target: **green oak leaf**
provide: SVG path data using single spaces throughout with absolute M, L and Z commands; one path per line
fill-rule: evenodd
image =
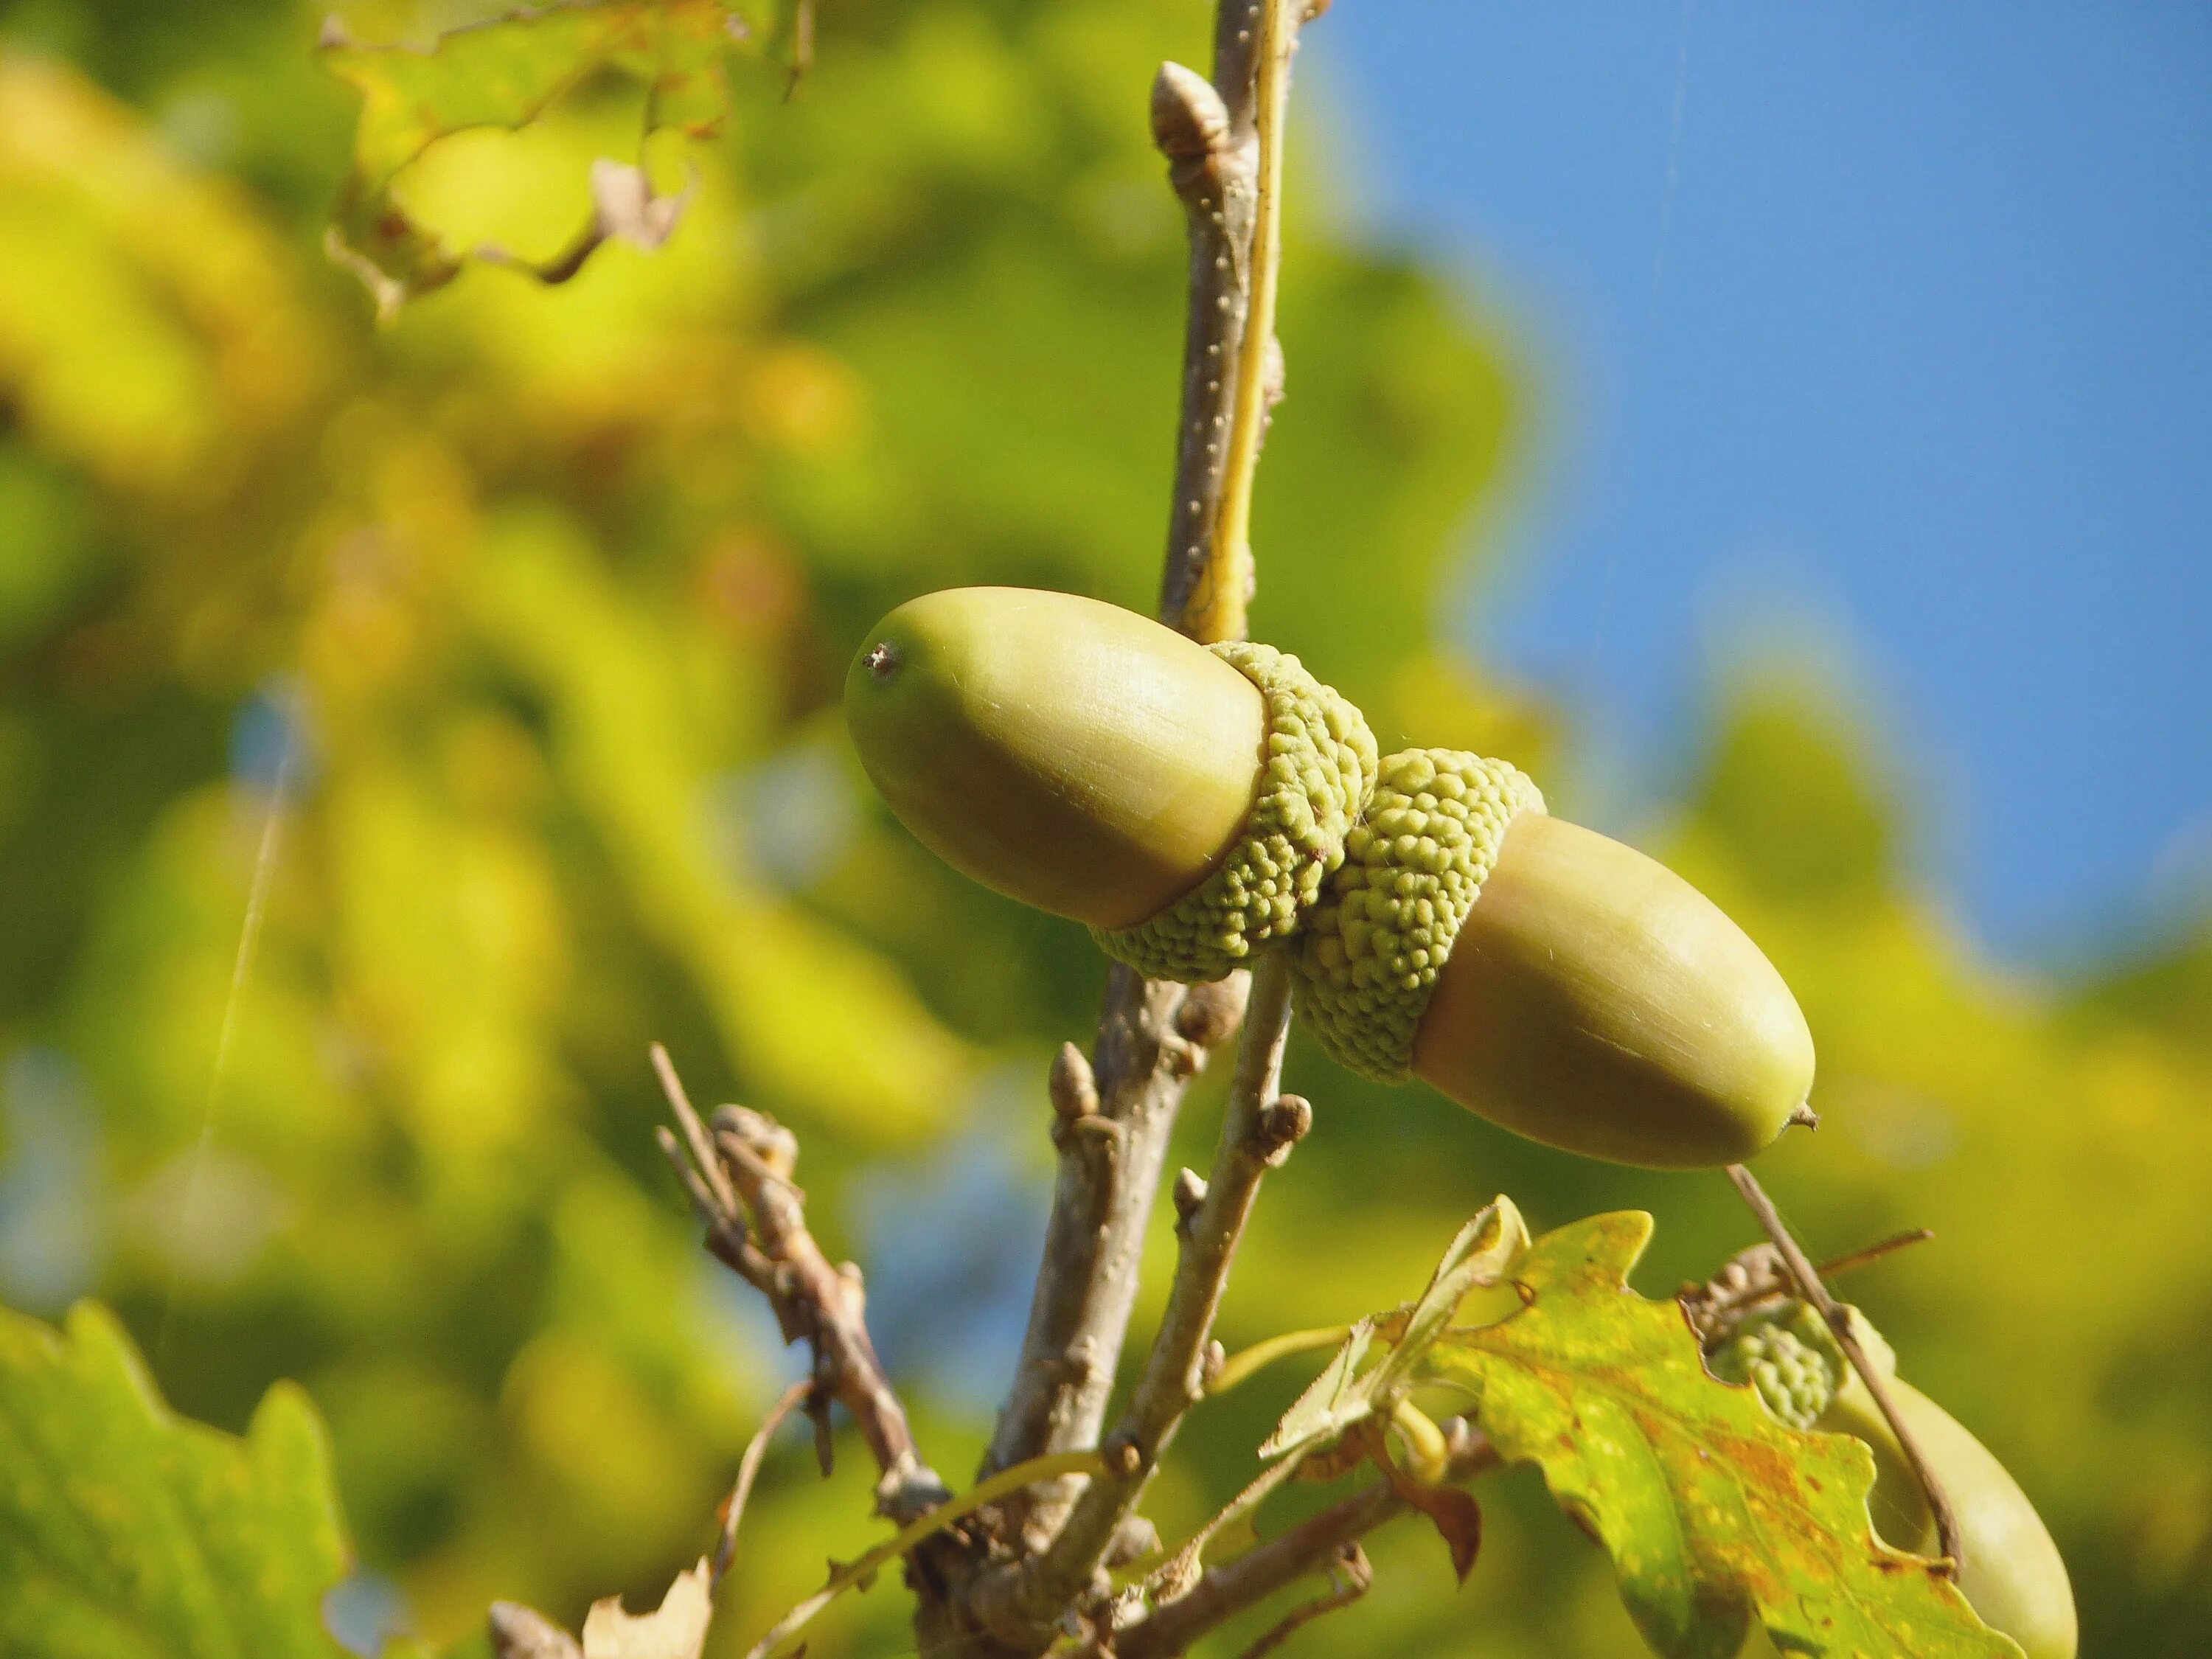
M 400 175 L 436 144 L 456 133 L 481 129 L 522 130 L 588 81 L 615 74 L 645 90 L 640 149 L 659 131 L 706 139 L 720 131 L 731 105 L 725 52 L 750 38 L 747 24 L 724 0 L 570 0 L 569 3 L 520 10 L 447 32 L 425 48 L 359 43 L 333 21 L 319 46 L 325 68 L 362 94 L 353 159 L 326 245 L 332 258 L 362 279 L 386 319 L 408 300 L 447 284 L 473 258 L 501 263 L 552 284 L 568 281 L 608 239 L 653 249 L 667 239 L 689 197 L 658 194 L 642 167 L 603 158 L 590 169 L 591 215 L 565 250 L 537 262 L 489 246 L 459 252 L 409 214 L 392 192 Z
M 341 1652 L 321 1621 L 322 1598 L 349 1566 L 322 1425 L 302 1391 L 283 1383 L 268 1391 L 243 1439 L 173 1416 L 159 1399 L 129 1338 L 106 1310 L 83 1304 L 69 1315 L 64 1333 L 0 1309 L 0 1651 L 12 1659 L 337 1659 Z
M 1451 1329 L 1427 1348 L 1421 1374 L 1472 1390 L 1479 1425 L 1508 1462 L 1537 1463 L 1555 1499 L 1608 1551 L 1627 1609 L 1650 1644 L 1669 1659 L 1734 1659 L 1755 1616 L 1781 1652 L 1865 1659 L 2019 1659 L 2019 1647 L 1984 1626 L 1936 1564 L 1887 1547 L 1873 1536 L 1866 1504 L 1875 1473 L 1870 1451 L 1850 1436 L 1793 1431 L 1766 1413 L 1752 1389 L 1719 1382 L 1704 1370 L 1698 1342 L 1678 1304 L 1641 1297 L 1625 1281 L 1651 1236 L 1650 1216 L 1632 1211 L 1592 1217 L 1539 1238 L 1511 1274 L 1522 1308 L 1491 1327 Z

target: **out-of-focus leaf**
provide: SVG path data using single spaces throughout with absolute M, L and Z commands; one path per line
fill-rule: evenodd
M 611 237 L 650 249 L 665 241 L 687 198 L 658 194 L 642 167 L 602 160 L 591 169 L 591 215 L 567 248 L 534 260 L 489 245 L 461 252 L 411 215 L 395 192 L 401 174 L 437 143 L 456 133 L 484 128 L 520 130 L 586 82 L 611 71 L 644 89 L 640 149 L 659 131 L 702 139 L 719 131 L 728 112 L 730 92 L 723 54 L 748 33 L 738 14 L 719 0 L 574 0 L 570 3 L 519 11 L 446 33 L 426 48 L 361 44 L 334 22 L 326 27 L 320 51 L 330 72 L 360 89 L 362 105 L 353 161 L 327 244 L 334 258 L 361 277 L 386 318 L 411 298 L 448 283 L 471 258 L 513 265 L 550 284 L 565 282 Z
M 83 1304 L 69 1316 L 65 1334 L 0 1310 L 0 1648 L 14 1659 L 331 1659 L 339 1652 L 321 1622 L 321 1599 L 344 1571 L 347 1558 L 320 1423 L 303 1394 L 281 1384 L 266 1395 L 243 1440 L 173 1417 L 159 1401 L 128 1338 L 105 1310 Z
M 325 366 L 325 349 L 301 308 L 284 246 L 234 186 L 179 163 L 126 107 L 70 70 L 0 48 L 0 403 L 40 446 L 82 465 L 104 483 L 141 498 L 180 492 L 204 500 L 234 474 L 245 448 L 302 410 Z
M 1668 1659 L 1729 1659 L 1740 1651 L 1754 1616 L 1784 1651 L 1832 1656 L 2014 1656 L 2017 1645 L 1984 1626 L 1938 1565 L 1890 1549 L 1873 1535 L 1865 1502 L 1875 1477 L 1871 1453 L 1849 1436 L 1797 1433 L 1776 1422 L 1749 1389 L 1720 1383 L 1704 1370 L 1697 1341 L 1677 1305 L 1637 1296 L 1626 1279 L 1650 1237 L 1650 1217 L 1632 1211 L 1590 1218 L 1538 1239 L 1513 1276 L 1523 1308 L 1494 1326 L 1450 1331 L 1429 1349 L 1422 1369 L 1431 1377 L 1471 1389 L 1480 1428 L 1509 1461 L 1538 1464 L 1555 1498 L 1612 1556 L 1624 1601 L 1646 1640 Z
M 751 1079 L 778 1098 L 803 1100 L 828 1115 L 896 1139 L 941 1125 L 960 1091 L 969 1057 L 887 965 L 860 946 L 720 868 L 705 829 L 709 775 L 695 735 L 717 712 L 699 708 L 661 636 L 578 556 L 562 526 L 515 522 L 483 561 L 481 601 L 486 629 L 555 711 L 555 753 L 657 939 L 691 970 Z

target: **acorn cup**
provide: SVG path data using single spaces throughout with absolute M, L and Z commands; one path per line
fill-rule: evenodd
M 1895 1357 L 1888 1346 L 1854 1309 L 1856 1328 L 1894 1404 L 1950 1503 L 1958 1528 L 1960 1590 L 1984 1623 L 2017 1642 L 2029 1659 L 2075 1659 L 2079 1641 L 2076 1611 L 2064 1562 L 2032 1503 L 1996 1457 L 1943 1409 L 1895 1374 Z M 1754 1386 L 1774 1414 L 1794 1427 L 1850 1434 L 1868 1444 L 1874 1455 L 1877 1476 L 1868 1504 L 1874 1532 L 1892 1547 L 1932 1558 L 1939 1548 L 1933 1511 L 1909 1460 L 1870 1393 L 1811 1306 L 1794 1299 L 1750 1318 L 1710 1352 L 1707 1364 L 1717 1377 Z
M 1359 711 L 1286 655 L 1259 643 L 1202 646 L 1133 612 L 1073 595 L 972 587 L 932 593 L 897 608 L 878 625 L 848 674 L 845 708 L 862 764 L 907 827 L 953 866 L 1003 894 L 1089 924 L 1103 949 L 1154 979 L 1218 980 L 1272 942 L 1290 941 L 1300 1014 L 1334 1058 L 1391 1083 L 1418 1074 L 1461 1104 L 1534 1139 L 1594 1157 L 1655 1167 L 1705 1167 L 1744 1159 L 1771 1142 L 1803 1103 L 1814 1073 L 1810 1036 L 1790 991 L 1751 941 L 1696 890 L 1641 854 L 1545 814 L 1536 787 L 1510 765 L 1450 750 L 1411 750 L 1381 762 Z

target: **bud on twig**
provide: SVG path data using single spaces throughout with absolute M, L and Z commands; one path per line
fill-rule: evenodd
M 1312 1109 L 1307 1098 L 1293 1094 L 1282 1094 L 1263 1109 L 1259 1115 L 1256 1130 L 1261 1156 L 1271 1167 L 1279 1167 L 1286 1158 L 1291 1147 L 1309 1132 L 1312 1122 Z
M 1190 987 L 1176 1015 L 1176 1033 L 1201 1049 L 1216 1048 L 1235 1035 L 1242 1022 L 1249 989 L 1249 972 L 1239 969 L 1219 981 Z
M 1179 1173 L 1173 1189 L 1173 1200 L 1177 1216 L 1177 1232 L 1187 1232 L 1194 1218 L 1205 1201 L 1207 1191 L 1207 1182 L 1194 1170 L 1185 1166 Z
M 1151 95 L 1151 125 L 1155 146 L 1173 162 L 1203 161 L 1224 147 L 1230 134 L 1231 117 L 1223 99 L 1209 80 L 1196 71 L 1172 61 L 1163 64 L 1153 82 Z
M 1048 1094 L 1056 1114 L 1066 1121 L 1094 1115 L 1098 1110 L 1099 1100 L 1092 1070 L 1087 1059 L 1073 1042 L 1063 1042 L 1053 1060 L 1048 1077 Z

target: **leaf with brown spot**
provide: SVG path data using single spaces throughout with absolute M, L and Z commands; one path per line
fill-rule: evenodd
M 1469 1389 L 1480 1426 L 1507 1461 L 1537 1463 L 1559 1505 L 1592 1533 L 1613 1559 L 1623 1600 L 1645 1639 L 1668 1659 L 1733 1659 L 1756 1617 L 1782 1652 L 1881 1659 L 2021 1659 L 2017 1645 L 1984 1626 L 1937 1565 L 1890 1549 L 1873 1535 L 1865 1503 L 1875 1477 L 1871 1453 L 1850 1436 L 1796 1432 L 1770 1416 L 1750 1389 L 1717 1382 L 1704 1370 L 1697 1340 L 1677 1304 L 1643 1298 L 1626 1281 L 1649 1240 L 1652 1220 L 1641 1212 L 1591 1217 L 1536 1240 L 1511 1274 L 1524 1305 L 1496 1325 L 1450 1330 L 1428 1348 L 1419 1369 L 1427 1378 Z

